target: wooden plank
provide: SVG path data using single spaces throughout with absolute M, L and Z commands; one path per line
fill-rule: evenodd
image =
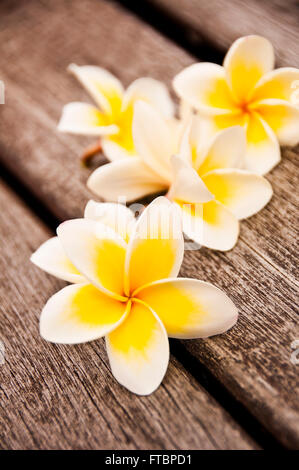
M 224 52 L 237 37 L 249 34 L 260 34 L 270 39 L 274 46 L 278 65 L 283 66 L 299 66 L 299 41 L 298 18 L 299 8 L 297 2 L 276 0 L 262 2 L 254 0 L 235 0 L 228 2 L 221 0 L 212 0 L 208 2 L 200 2 L 193 0 L 152 0 L 151 4 L 157 6 L 186 28 L 186 33 L 191 43 L 207 41 Z M 242 358 L 247 374 L 242 374 L 242 367 L 238 371 L 232 367 L 233 373 L 225 376 L 221 372 L 222 364 L 216 358 L 212 346 L 211 355 L 195 342 L 184 343 L 188 350 L 215 371 L 216 375 L 220 375 L 224 384 L 234 391 L 235 396 L 246 396 L 245 402 L 258 413 L 261 402 L 270 402 L 272 406 L 263 408 L 263 412 L 269 415 L 273 427 L 281 428 L 281 419 L 283 413 L 279 412 L 279 419 L 271 409 L 281 410 L 280 396 L 276 393 L 279 386 L 276 382 L 281 379 L 280 375 L 274 375 L 272 370 L 276 368 L 276 351 L 281 351 L 285 363 L 284 368 L 278 367 L 283 371 L 292 369 L 293 380 L 289 382 L 290 388 L 298 389 L 298 380 L 294 374 L 295 369 L 290 362 L 290 345 L 293 339 L 299 335 L 297 318 L 293 316 L 292 326 L 284 334 L 284 343 L 276 343 L 277 335 L 273 334 L 273 328 L 282 328 L 276 313 L 282 308 L 280 317 L 284 315 L 286 303 L 283 296 L 287 299 L 292 288 L 281 278 L 280 288 L 283 301 L 281 307 L 277 302 L 273 302 L 273 317 L 270 323 L 263 313 L 261 316 L 259 342 L 264 335 L 263 346 L 256 349 L 256 342 L 254 336 L 250 334 L 236 353 L 235 359 Z M 255 250 L 282 272 L 295 281 L 297 272 L 298 261 L 297 246 L 298 234 L 296 189 L 297 185 L 298 148 L 293 150 L 287 148 L 283 153 L 283 160 L 279 168 L 268 176 L 278 197 L 263 212 L 245 222 L 257 233 L 259 242 Z M 241 292 L 244 287 L 244 281 L 252 284 L 251 289 L 259 297 L 258 291 L 266 288 L 267 282 L 264 278 L 256 280 L 249 270 L 237 287 Z M 257 316 L 261 314 L 263 303 L 269 305 L 271 296 L 268 291 L 256 305 Z M 252 247 L 256 245 L 256 239 L 250 230 L 241 238 Z M 256 368 L 252 368 L 253 357 L 258 353 L 261 357 L 259 363 L 260 367 L 258 381 Z M 293 290 L 294 296 L 289 304 L 289 311 L 296 309 L 298 290 Z M 236 262 L 236 256 L 241 257 L 244 252 L 241 245 L 231 258 L 233 267 Z M 254 269 L 260 272 L 259 266 L 252 260 L 248 260 Z M 288 428 L 290 416 L 287 412 L 284 418 Z M 209 278 L 213 280 L 216 273 L 208 272 Z M 291 415 L 297 428 L 298 418 Z M 286 387 L 285 399 L 291 398 Z M 286 436 L 286 441 L 292 440 L 292 436 Z M 231 369 L 227 363 L 227 370 Z
M 101 7 L 88 0 L 74 3 L 70 17 L 68 1 L 62 2 L 55 9 L 55 1 L 46 6 L 34 1 L 31 7 L 11 2 L 2 4 L 5 27 L 1 33 L 2 42 L 6 44 L 0 61 L 6 86 L 7 104 L 1 110 L 3 119 L 0 123 L 0 130 L 4 138 L 0 141 L 1 157 L 5 163 L 33 187 L 39 197 L 49 199 L 51 204 L 55 204 L 62 218 L 70 212 L 62 212 L 60 195 L 55 188 L 64 186 L 74 215 L 78 213 L 76 205 L 78 185 L 83 188 L 89 172 L 79 171 L 77 158 L 90 140 L 80 137 L 58 135 L 56 124 L 60 116 L 62 104 L 73 100 L 88 99 L 80 86 L 65 71 L 69 62 L 88 63 L 99 63 L 116 74 L 127 84 L 140 75 L 149 74 L 169 83 L 177 72 L 194 61 L 192 57 L 132 17 L 123 13 L 105 2 Z M 263 257 L 294 278 L 296 267 L 296 216 L 294 159 L 297 154 L 284 151 L 285 162 L 267 176 L 273 185 L 275 196 L 269 205 L 255 217 L 242 223 L 241 238 Z M 91 27 L 90 17 L 100 13 L 103 24 L 100 29 Z M 42 130 L 41 124 L 48 126 L 51 130 L 38 137 Z M 41 18 L 47 14 L 49 27 L 45 29 Z M 35 55 L 27 55 L 38 37 L 38 44 L 34 46 Z M 55 168 L 53 158 L 65 167 L 65 171 L 61 173 L 59 163 Z M 85 38 L 82 45 L 81 34 L 74 34 L 74 29 L 81 31 Z M 84 187 L 86 199 L 92 195 Z M 23 155 L 30 148 L 30 158 Z M 18 59 L 19 53 L 24 58 L 21 63 Z M 21 83 L 15 78 L 22 74 Z M 120 27 L 124 35 L 117 35 Z M 132 54 L 131 45 L 137 43 Z M 24 132 L 20 135 L 20 122 Z M 32 150 L 32 138 L 36 144 Z M 32 117 L 28 120 L 28 111 Z M 37 124 L 34 128 L 33 118 Z M 262 237 L 257 229 L 262 231 Z
M 137 397 L 118 385 L 111 374 L 103 340 L 75 346 L 54 345 L 41 340 L 38 329 L 38 317 L 46 299 L 65 284 L 42 272 L 32 265 L 29 260 L 30 254 L 39 244 L 50 236 L 49 232 L 5 186 L 0 182 L 0 236 L 1 240 L 0 269 L 0 303 L 1 339 L 5 346 L 5 363 L 0 366 L 0 447 L 6 449 L 76 449 L 80 448 L 133 449 L 145 448 L 158 449 L 189 448 L 215 449 L 240 448 L 250 449 L 258 447 L 223 409 L 173 357 L 163 384 L 156 393 L 149 397 Z
M 150 0 L 149 5 L 159 7 L 184 27 L 189 41 L 194 46 L 206 41 L 223 51 L 227 49 L 234 40 L 241 36 L 251 34 L 257 34 L 267 37 L 274 45 L 279 65 L 299 67 L 299 33 L 298 26 L 299 8 L 297 0 L 266 0 L 262 1 L 256 0 L 215 0 L 204 1 L 190 0 Z
M 181 275 L 198 277 L 213 282 L 230 294 L 238 306 L 240 313 L 239 321 L 233 331 L 219 337 L 207 339 L 201 342 L 195 341 L 184 341 L 184 347 L 209 368 L 237 399 L 247 406 L 256 417 L 266 426 L 269 431 L 290 448 L 298 448 L 299 435 L 298 380 L 298 367 L 291 362 L 291 344 L 299 335 L 297 302 L 298 298 L 298 290 L 295 285 L 261 258 L 249 252 L 247 245 L 241 242 L 232 252 L 224 254 L 203 250 L 187 253 Z
M 176 28 L 175 24 L 179 25 L 179 35 L 185 34 L 184 44 L 189 43 L 192 50 L 196 50 L 196 43 L 200 46 L 199 51 L 205 54 L 205 60 L 214 60 L 206 57 L 205 44 L 208 52 L 211 45 L 217 48 L 217 58 L 219 54 L 218 49 L 224 53 L 234 40 L 241 36 L 249 34 L 260 34 L 269 38 L 273 43 L 277 60 L 279 66 L 299 66 L 299 32 L 297 22 L 299 11 L 298 4 L 291 0 L 286 1 L 274 0 L 261 2 L 257 0 L 233 0 L 229 2 L 222 0 L 215 0 L 204 2 L 193 0 L 151 0 L 142 5 L 136 3 L 133 7 L 134 11 L 142 14 L 144 18 L 154 21 L 154 17 L 159 17 L 159 11 L 164 13 L 159 27 L 167 29 L 168 35 L 171 28 Z M 255 217 L 243 222 L 242 227 L 246 231 L 241 233 L 241 238 L 270 263 L 275 263 L 278 268 L 293 279 L 296 279 L 297 265 L 297 234 L 298 236 L 296 189 L 297 185 L 296 170 L 298 164 L 299 146 L 292 150 L 284 148 L 282 154 L 284 160 L 280 166 L 270 173 L 267 177 L 271 183 L 275 192 L 281 195 L 279 199 L 275 198 L 269 206 Z M 120 2 L 131 7 L 130 2 L 124 0 Z M 167 17 L 172 18 L 171 27 L 167 23 Z M 277 219 L 274 214 L 280 214 Z M 267 223 L 271 217 L 271 224 Z M 175 30 L 171 35 L 175 35 Z
M 2 109 L 0 153 L 3 162 L 23 180 L 61 220 L 81 216 L 85 203 L 91 195 L 84 184 L 89 173 L 78 166 L 78 157 L 86 144 L 86 139 L 58 134 L 55 128 L 63 104 L 73 100 L 86 100 L 86 95 L 64 71 L 69 62 L 97 64 L 108 68 L 127 83 L 140 75 L 149 75 L 169 81 L 181 68 L 193 62 L 193 58 L 134 17 L 109 3 L 86 0 L 82 2 L 73 2 L 70 15 L 70 3 L 54 1 L 49 4 L 26 2 L 26 6 L 16 2 L 2 3 L 0 9 L 6 25 L 0 36 L 6 47 L 0 60 L 7 91 L 7 103 Z M 200 342 L 200 354 L 194 346 L 192 350 L 228 388 L 278 440 L 291 447 L 299 444 L 299 411 L 296 399 L 296 366 L 290 363 L 290 343 L 296 336 L 296 293 L 293 275 L 295 269 L 294 226 L 294 180 L 293 152 L 285 152 L 283 163 L 276 168 L 270 177 L 273 182 L 275 195 L 269 206 L 256 216 L 242 224 L 242 238 L 232 252 L 224 254 L 204 250 L 187 253 L 182 274 L 205 279 L 225 288 L 241 309 L 241 319 L 237 327 L 228 334 Z M 265 360 L 264 351 L 270 359 Z M 250 392 L 246 388 L 250 383 Z

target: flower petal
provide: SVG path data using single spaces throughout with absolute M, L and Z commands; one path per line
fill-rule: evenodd
M 123 87 L 120 81 L 108 71 L 96 66 L 78 66 L 72 63 L 67 69 L 76 76 L 76 77 L 90 94 L 103 111 L 111 115 L 117 115 L 120 111 L 122 103 L 123 91 Z
M 234 96 L 237 101 L 242 103 L 248 99 L 255 85 L 262 76 L 273 69 L 274 63 L 274 51 L 272 45 L 267 39 L 260 36 L 252 35 L 240 38 L 233 43 L 228 52 L 224 60 L 224 67 L 226 72 L 227 80 Z
M 180 98 L 188 102 L 194 108 L 207 115 L 223 114 L 225 112 L 230 112 L 237 109 L 232 97 L 231 92 L 227 83 L 224 68 L 218 65 L 210 63 L 198 63 L 188 67 L 181 72 L 174 78 L 173 85 L 176 92 Z
M 152 171 L 139 157 L 131 157 L 130 158 L 118 160 L 102 166 L 98 168 L 92 173 L 87 182 L 87 186 L 96 194 L 106 200 L 117 201 L 121 198 L 129 202 L 145 196 L 149 194 L 161 191 L 166 188 L 166 184 L 156 175 Z
M 175 140 L 167 123 L 155 109 L 147 103 L 142 101 L 137 101 L 134 108 L 133 127 L 133 137 L 134 143 L 138 156 L 158 175 L 167 181 L 171 180 L 170 158 L 172 154 L 176 152 L 177 148 Z
M 127 304 L 124 302 L 120 302 L 104 294 L 91 284 L 77 285 L 68 286 L 61 290 L 50 298 L 44 307 L 40 319 L 40 334 L 45 340 L 57 343 L 75 344 L 94 340 L 105 335 L 119 325 L 124 319 L 127 313 Z
M 134 81 L 127 89 L 124 94 L 123 103 L 122 107 L 124 108 L 138 100 L 146 101 L 153 106 L 166 118 L 172 118 L 174 115 L 174 105 L 171 99 L 167 88 L 164 83 L 149 77 L 143 77 Z
M 188 162 L 195 168 L 197 168 L 204 158 L 206 153 L 207 141 L 205 130 L 205 126 L 203 126 L 203 119 L 198 116 L 194 115 L 185 126 L 185 129 L 183 133 L 180 141 L 179 156 L 184 160 Z
M 79 283 L 86 282 L 86 279 L 79 272 L 67 257 L 58 237 L 52 237 L 41 245 L 31 256 L 30 260 L 41 269 L 52 275 L 71 283 Z
M 117 145 L 123 149 L 123 152 L 126 152 L 127 156 L 136 156 L 136 150 L 134 144 L 132 131 L 133 117 L 134 109 L 132 105 L 130 105 L 120 113 L 117 117 L 117 125 L 119 129 L 118 133 L 111 135 L 107 138 Z M 110 148 L 108 151 L 112 149 Z
M 173 200 L 187 201 L 191 203 L 202 202 L 207 202 L 214 198 L 213 196 L 204 183 L 198 174 L 195 169 L 193 169 L 189 163 L 178 156 L 175 155 L 171 157 L 171 161 L 174 175 L 174 179 L 169 191 L 168 197 Z
M 115 125 L 110 125 L 105 116 L 96 108 L 90 104 L 77 102 L 73 102 L 64 106 L 61 118 L 58 125 L 58 130 L 62 132 L 76 134 L 100 136 L 105 135 L 112 134 L 118 131 L 118 127 Z
M 180 140 L 179 152 L 178 153 L 180 158 L 186 162 L 192 165 L 193 165 L 193 155 L 190 136 L 192 127 L 192 120 L 190 123 L 190 120 L 187 124 L 185 129 Z
M 181 226 L 180 214 L 175 205 L 162 196 L 154 200 L 142 213 L 135 226 L 135 229 L 131 236 L 128 246 L 125 265 L 125 290 L 127 294 L 132 293 L 141 286 L 159 279 L 177 276 L 182 262 L 184 249 L 184 244 Z
M 270 171 L 273 167 L 279 163 L 280 159 L 280 149 L 277 137 L 269 125 L 256 113 L 251 113 L 247 128 L 247 146 L 245 158 L 245 168 L 262 175 Z
M 115 330 L 106 337 L 107 350 L 112 372 L 120 384 L 126 387 L 130 391 L 139 395 L 147 395 L 153 392 L 161 383 L 166 372 L 169 360 L 169 345 L 166 331 L 162 323 L 149 307 L 139 302 L 133 301 L 131 310 L 124 322 Z
M 238 315 L 237 309 L 233 303 L 223 291 L 208 283 L 194 279 L 177 278 L 179 279 L 168 279 L 155 282 L 139 291 L 138 298 L 148 304 L 156 312 L 166 329 L 168 336 L 182 339 L 203 338 L 222 333 L 226 331 L 236 323 Z
M 202 204 L 199 203 L 195 204 L 177 204 L 181 209 L 182 216 L 183 230 L 186 235 L 197 243 L 212 249 L 224 251 L 231 250 L 237 241 L 239 233 L 239 224 L 237 219 L 230 211 L 217 201 L 212 201 Z
M 295 146 L 299 141 L 299 108 L 283 100 L 269 99 L 260 102 L 256 104 L 256 110 L 262 118 L 269 125 L 276 135 L 281 145 L 288 145 Z
M 104 293 L 120 300 L 123 300 L 124 267 L 126 248 L 127 246 L 123 239 L 113 230 L 109 227 L 93 220 L 83 219 L 75 219 L 63 223 L 58 227 L 57 232 L 59 238 L 67 255 L 76 267 L 84 276 Z
M 292 104 L 297 105 L 299 104 L 298 94 L 299 84 L 299 69 L 288 67 L 283 68 L 279 68 L 268 73 L 261 78 L 253 91 L 251 98 L 252 101 L 258 101 L 266 99 L 279 99 L 288 101 Z
M 193 116 L 193 108 L 189 103 L 184 100 L 181 99 L 179 103 L 178 110 L 179 120 L 184 123 L 187 123 Z
M 215 198 L 225 206 L 239 219 L 243 219 L 251 216 L 259 211 L 268 203 L 271 198 L 273 193 L 271 185 L 264 177 L 244 170 L 236 169 L 219 169 L 210 172 L 203 177 L 204 182 Z
M 135 220 L 134 213 L 128 208 L 122 204 L 108 203 L 101 203 L 90 200 L 87 204 L 85 208 L 84 216 L 85 218 L 101 222 L 101 223 L 110 227 L 121 236 L 124 240 L 128 241 L 131 232 L 135 224 Z
M 205 139 L 208 143 L 211 143 L 210 139 L 213 139 L 215 136 L 215 134 L 222 130 L 232 127 L 238 126 L 245 127 L 248 121 L 248 117 L 246 113 L 239 112 L 234 114 L 233 113 L 229 114 L 221 114 L 202 118 L 202 123 L 203 131 Z
M 108 138 L 104 137 L 101 139 L 102 149 L 104 154 L 107 158 L 108 160 L 112 161 L 129 158 L 133 156 L 138 156 L 134 154 L 136 153 L 132 153 L 132 150 L 128 150 L 118 143 L 111 138 L 107 137 Z M 116 135 L 113 136 L 116 137 Z
M 236 168 L 241 167 L 244 163 L 246 148 L 246 134 L 244 128 L 240 126 L 234 126 L 218 132 L 211 143 L 206 154 L 206 156 L 200 165 L 197 169 L 199 175 L 202 176 L 206 173 L 215 169 L 222 168 Z

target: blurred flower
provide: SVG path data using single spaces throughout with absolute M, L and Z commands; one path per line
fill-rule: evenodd
M 78 66 L 72 63 L 68 68 L 87 90 L 96 103 L 98 107 L 85 103 L 75 102 L 67 104 L 64 108 L 58 127 L 59 131 L 77 134 L 101 136 L 101 146 L 105 155 L 112 161 L 116 159 L 136 155 L 132 134 L 133 105 L 136 100 L 145 100 L 157 108 L 165 118 L 173 119 L 174 107 L 167 89 L 163 83 L 151 78 L 140 78 L 134 81 L 125 91 L 120 81 L 109 72 L 99 67 L 93 66 Z
M 210 63 L 200 63 L 192 65 L 181 72 L 176 76 L 173 83 L 176 91 L 181 98 L 185 100 L 203 116 L 207 116 L 212 134 L 221 129 L 241 124 L 246 130 L 247 144 L 245 160 L 246 168 L 260 174 L 264 174 L 271 170 L 280 160 L 280 150 L 279 145 L 295 145 L 299 140 L 299 111 L 298 102 L 292 99 L 294 92 L 294 84 L 299 80 L 299 70 L 294 68 L 280 68 L 274 71 L 274 52 L 271 43 L 265 38 L 253 35 L 241 38 L 233 43 L 224 60 L 223 66 Z
M 150 394 L 159 386 L 167 369 L 169 358 L 169 346 L 167 336 L 179 338 L 201 338 L 225 332 L 237 322 L 237 310 L 233 303 L 222 291 L 208 283 L 193 279 L 177 278 L 183 257 L 183 241 L 180 218 L 176 206 L 160 196 L 150 204 L 141 215 L 129 237 L 128 243 L 110 227 L 98 221 L 85 218 L 67 221 L 58 227 L 58 239 L 64 251 L 85 281 L 64 288 L 49 299 L 42 312 L 40 320 L 40 331 L 43 338 L 51 342 L 72 344 L 90 341 L 106 335 L 107 350 L 112 372 L 118 381 L 132 392 L 142 395 Z M 50 269 L 45 262 L 37 264 L 49 272 L 53 271 L 49 257 Z M 34 262 L 41 256 L 33 255 Z M 58 277 L 64 277 L 57 271 Z
M 262 176 L 243 169 L 246 144 L 245 131 L 241 126 L 235 126 L 218 132 L 211 141 L 206 138 L 206 123 L 195 116 L 187 127 L 179 145 L 172 133 L 167 122 L 148 103 L 138 102 L 135 106 L 133 125 L 133 134 L 135 146 L 140 158 L 120 160 L 98 168 L 91 176 L 87 185 L 100 196 L 115 201 L 120 195 L 130 200 L 142 195 L 160 185 L 160 189 L 169 189 L 168 197 L 175 201 L 181 210 L 183 218 L 183 229 L 187 236 L 198 243 L 213 249 L 228 250 L 234 246 L 238 238 L 239 228 L 238 220 L 249 217 L 263 208 L 273 195 L 270 183 Z M 172 157 L 179 153 L 179 157 Z

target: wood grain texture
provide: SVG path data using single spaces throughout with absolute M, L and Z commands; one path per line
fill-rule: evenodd
M 75 346 L 54 345 L 45 341 L 39 336 L 38 325 L 39 315 L 46 299 L 66 284 L 46 274 L 30 263 L 29 258 L 33 250 L 51 234 L 4 185 L 0 182 L 0 234 L 1 242 L 0 265 L 0 316 L 1 328 L 0 339 L 5 345 L 5 363 L 0 366 L 0 447 L 6 449 L 96 449 L 137 449 L 141 448 L 162 449 L 196 448 L 209 449 L 250 449 L 258 447 L 235 422 L 173 357 L 163 384 L 156 393 L 149 397 L 139 397 L 132 394 L 119 385 L 111 374 L 103 340 Z
M 201 1 L 197 0 L 150 0 L 149 3 L 160 8 L 171 16 L 186 28 L 186 35 L 191 43 L 207 41 L 224 52 L 234 40 L 241 36 L 251 34 L 257 34 L 267 37 L 274 45 L 278 64 L 284 66 L 299 66 L 299 31 L 298 27 L 299 7 L 297 0 L 232 0 L 228 1 L 220 0 Z
M 60 220 L 81 216 L 86 200 L 92 196 L 85 185 L 89 172 L 79 167 L 78 157 L 89 140 L 60 134 L 56 131 L 56 124 L 60 116 L 62 105 L 70 101 L 87 101 L 87 97 L 80 87 L 65 71 L 69 62 L 100 65 L 109 69 L 127 83 L 141 75 L 150 75 L 168 82 L 183 67 L 193 62 L 194 58 L 131 15 L 107 2 L 90 0 L 69 2 L 56 0 L 50 3 L 36 2 L 2 2 L 0 6 L 1 17 L 5 18 L 0 35 L 1 41 L 6 44 L 0 62 L 7 93 L 6 105 L 1 109 L 0 158 L 47 206 Z M 199 342 L 183 343 L 195 356 L 206 365 L 237 399 L 250 409 L 256 418 L 279 440 L 288 447 L 299 447 L 298 369 L 290 362 L 291 342 L 298 337 L 296 309 L 297 294 L 295 285 L 296 255 L 295 159 L 299 153 L 286 149 L 281 164 L 269 175 L 275 194 L 270 204 L 256 216 L 242 223 L 240 240 L 235 250 L 225 254 L 203 250 L 187 253 L 181 274 L 210 281 L 226 290 L 240 308 L 241 314 L 238 326 L 226 335 Z
M 109 69 L 123 80 L 126 85 L 139 76 L 150 75 L 169 83 L 177 72 L 194 61 L 192 57 L 139 21 L 108 3 L 91 1 L 59 2 L 59 7 L 55 6 L 55 1 L 48 5 L 33 0 L 32 2 L 4 2 L 1 7 L 5 26 L 1 32 L 1 40 L 6 45 L 0 59 L 2 74 L 6 87 L 6 105 L 1 110 L 0 132 L 4 137 L 0 140 L 1 159 L 31 187 L 40 198 L 45 200 L 61 218 L 78 216 L 78 200 L 81 207 L 92 195 L 85 186 L 89 172 L 78 168 L 78 156 L 92 139 L 58 134 L 56 127 L 63 104 L 71 101 L 90 100 L 82 88 L 65 70 L 70 61 L 81 64 L 98 64 Z M 276 195 L 268 206 L 254 218 L 243 223 L 241 236 L 255 251 L 292 277 L 296 271 L 296 258 L 295 216 L 297 209 L 294 190 L 296 184 L 294 166 L 297 153 L 284 151 L 285 162 L 268 175 Z M 91 27 L 90 19 L 98 14 L 101 19 L 101 28 Z M 61 195 L 56 187 L 64 188 L 64 204 L 61 204 Z M 78 198 L 78 190 L 85 199 Z M 263 237 L 258 232 L 258 226 L 263 232 Z M 34 45 L 34 54 L 29 54 Z M 21 81 L 15 78 L 21 76 Z M 65 171 L 60 171 L 62 165 Z
M 240 314 L 239 321 L 232 331 L 218 337 L 206 339 L 202 342 L 194 341 L 184 341 L 184 346 L 197 358 L 207 366 L 226 387 L 234 394 L 235 398 L 243 403 L 268 429 L 272 433 L 288 447 L 298 448 L 299 429 L 298 408 L 298 367 L 291 363 L 291 342 L 299 336 L 297 303 L 298 297 L 298 289 L 289 279 L 277 271 L 263 259 L 250 253 L 247 246 L 241 241 L 232 252 L 225 254 L 216 253 L 203 249 L 198 252 L 187 252 L 181 274 L 182 276 L 195 277 L 215 283 L 229 294 L 238 306 Z

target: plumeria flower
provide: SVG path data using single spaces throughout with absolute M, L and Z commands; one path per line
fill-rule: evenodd
M 134 114 L 132 126 L 132 132 L 135 150 L 141 149 L 142 155 L 137 151 L 138 155 L 115 160 L 96 169 L 90 176 L 87 182 L 88 188 L 97 195 L 105 200 L 118 202 L 121 195 L 127 202 L 134 201 L 150 194 L 166 191 L 172 178 L 172 171 L 169 163 L 166 165 L 156 159 L 151 162 L 152 154 L 145 154 L 142 142 L 145 132 L 147 141 L 151 148 L 151 153 L 164 155 L 164 159 L 169 159 L 170 155 L 177 153 L 180 147 L 180 142 L 191 113 L 186 110 L 183 111 L 184 115 L 181 119 L 166 119 L 157 110 L 149 104 L 141 101 L 137 101 L 134 106 Z M 143 122 L 142 104 L 145 104 L 147 111 L 144 124 Z M 139 134 L 139 127 L 142 126 L 142 134 Z M 156 121 L 156 116 L 160 117 Z
M 208 283 L 194 279 L 177 278 L 183 257 L 184 249 L 180 218 L 175 205 L 161 196 L 148 206 L 140 216 L 127 242 L 110 227 L 98 221 L 85 218 L 70 220 L 60 225 L 57 230 L 58 239 L 64 251 L 85 281 L 65 287 L 49 299 L 41 313 L 40 324 L 41 337 L 51 342 L 73 344 L 89 341 L 105 336 L 111 369 L 116 379 L 129 390 L 141 395 L 150 394 L 159 386 L 167 369 L 169 358 L 168 336 L 178 338 L 203 338 L 225 332 L 237 322 L 237 309 L 229 298 L 219 289 Z M 51 272 L 47 267 L 44 262 L 43 268 Z
M 120 81 L 108 71 L 96 66 L 78 66 L 72 63 L 68 68 L 87 90 L 96 103 L 97 107 L 90 104 L 77 102 L 69 103 L 64 107 L 58 127 L 60 131 L 70 133 L 97 136 L 101 136 L 100 145 L 108 159 L 113 160 L 135 155 L 136 153 L 132 136 L 133 105 L 136 100 L 144 100 L 155 106 L 167 119 L 172 119 L 174 114 L 174 106 L 171 100 L 166 86 L 162 83 L 151 78 L 140 78 L 134 81 L 125 91 Z
M 180 144 L 173 137 L 168 124 L 151 106 L 143 102 L 138 102 L 135 106 L 133 125 L 133 137 L 139 157 L 132 168 L 132 160 L 124 159 L 120 162 L 114 162 L 99 168 L 92 174 L 88 183 L 89 187 L 100 196 L 114 201 L 121 195 L 130 200 L 145 194 L 159 185 L 161 189 L 169 190 L 168 197 L 175 201 L 182 211 L 184 232 L 193 240 L 200 244 L 213 249 L 228 250 L 235 245 L 239 232 L 239 220 L 249 217 L 263 208 L 273 195 L 270 183 L 260 175 L 243 169 L 246 146 L 245 130 L 239 125 L 218 132 L 211 141 L 207 141 L 205 122 L 195 116 L 185 131 Z M 178 153 L 180 158 L 171 158 Z
M 33 254 L 30 259 L 37 266 L 50 274 L 68 282 L 75 283 L 87 283 L 86 279 L 77 269 L 68 257 L 58 236 L 55 236 L 43 243 Z M 136 220 L 132 211 L 122 204 L 106 203 L 101 203 L 90 200 L 85 207 L 84 217 L 87 219 L 100 222 L 100 223 L 113 229 L 121 237 L 127 242 L 135 224 Z
M 253 35 L 238 39 L 233 43 L 224 60 L 223 66 L 210 63 L 199 63 L 189 66 L 176 76 L 173 83 L 177 94 L 207 118 L 212 132 L 236 125 L 241 125 L 246 129 L 247 145 L 245 160 L 247 169 L 263 174 L 271 170 L 280 160 L 280 145 L 295 145 L 299 140 L 299 108 L 295 99 L 294 84 L 299 80 L 299 69 L 287 67 L 274 70 L 274 52 L 271 43 L 263 37 Z

